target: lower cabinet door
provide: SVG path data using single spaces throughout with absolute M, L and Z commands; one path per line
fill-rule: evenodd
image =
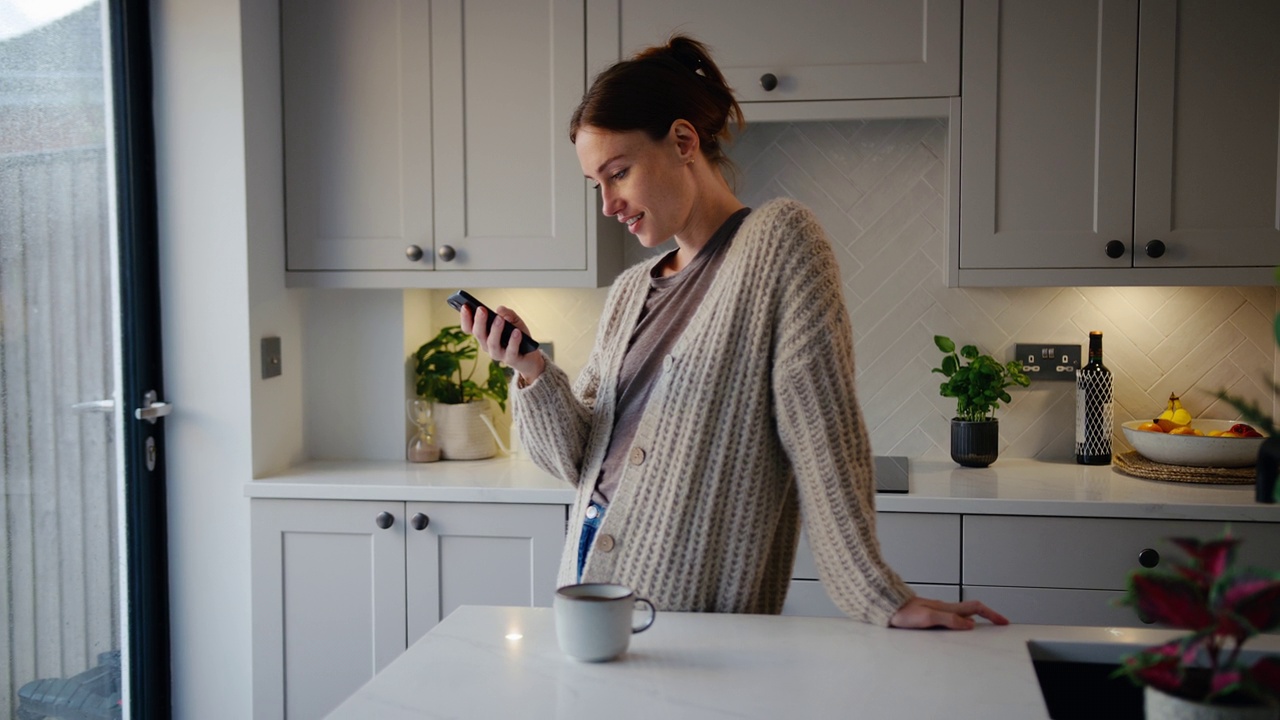
M 405 527 L 402 502 L 254 499 L 251 503 L 254 711 L 255 720 L 322 718 L 405 649 Z
M 781 615 L 820 617 L 846 617 L 830 599 L 820 581 L 814 580 L 792 580 Z M 951 602 L 958 602 L 961 594 L 959 586 L 950 585 L 909 584 L 920 596 Z
M 1115 606 L 1114 601 L 1123 596 L 1123 591 L 1105 590 L 1059 589 L 977 586 L 965 586 L 961 589 L 964 600 L 978 600 L 1007 617 L 1013 623 L 1028 624 L 1130 627 L 1150 627 L 1139 620 L 1133 608 Z
M 414 642 L 460 605 L 550 606 L 554 595 L 557 572 L 565 535 L 566 509 L 564 505 L 407 502 L 407 545 L 408 643 Z
M 960 570 L 961 516 L 957 514 L 879 512 L 876 519 L 877 535 L 883 559 L 908 583 L 923 583 L 927 585 L 958 585 L 961 579 Z M 812 580 L 820 579 L 806 532 L 802 529 L 792 572 L 792 578 Z

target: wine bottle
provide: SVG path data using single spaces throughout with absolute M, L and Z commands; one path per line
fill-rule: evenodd
M 1107 465 L 1112 459 L 1113 403 L 1113 386 L 1112 373 L 1102 364 L 1102 332 L 1092 330 L 1089 335 L 1089 357 L 1087 365 L 1077 371 L 1076 378 L 1077 405 L 1075 450 L 1077 463 L 1089 465 Z

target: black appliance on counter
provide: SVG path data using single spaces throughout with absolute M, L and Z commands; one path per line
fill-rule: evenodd
M 909 459 L 904 456 L 874 456 L 875 461 L 876 493 L 909 493 Z

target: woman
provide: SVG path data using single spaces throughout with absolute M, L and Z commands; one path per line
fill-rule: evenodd
M 972 628 L 975 615 L 1003 625 L 1007 619 L 976 602 L 948 603 L 917 597 L 881 558 L 875 532 L 874 481 L 869 442 L 855 395 L 852 336 L 834 253 L 810 211 L 792 200 L 775 200 L 751 211 L 736 198 L 722 174 L 730 122 L 742 125 L 741 111 L 703 44 L 678 36 L 598 76 L 572 118 L 570 131 L 584 174 L 600 190 L 604 214 L 617 218 L 647 248 L 675 237 L 676 250 L 623 272 L 611 289 L 592 354 L 576 383 L 538 351 L 520 356 L 517 347 L 527 327 L 517 314 L 502 306 L 487 333 L 484 316 L 462 311 L 461 323 L 493 357 L 516 370 L 512 408 L 525 448 L 538 465 L 579 487 L 558 583 L 611 582 L 624 583 L 666 610 L 779 613 L 786 597 L 802 516 L 826 590 L 843 612 L 865 622 L 905 627 Z M 505 348 L 499 338 L 506 322 L 516 327 Z

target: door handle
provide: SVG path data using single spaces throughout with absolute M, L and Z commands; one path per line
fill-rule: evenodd
M 135 409 L 135 419 L 144 420 L 152 424 L 156 424 L 157 420 L 170 414 L 173 409 L 173 405 L 169 403 L 159 402 L 157 393 L 153 390 L 149 390 L 144 396 L 144 407 Z
M 98 400 L 76 403 L 72 405 L 73 412 L 80 414 L 92 412 L 111 413 L 115 408 L 115 403 L 113 399 Z

